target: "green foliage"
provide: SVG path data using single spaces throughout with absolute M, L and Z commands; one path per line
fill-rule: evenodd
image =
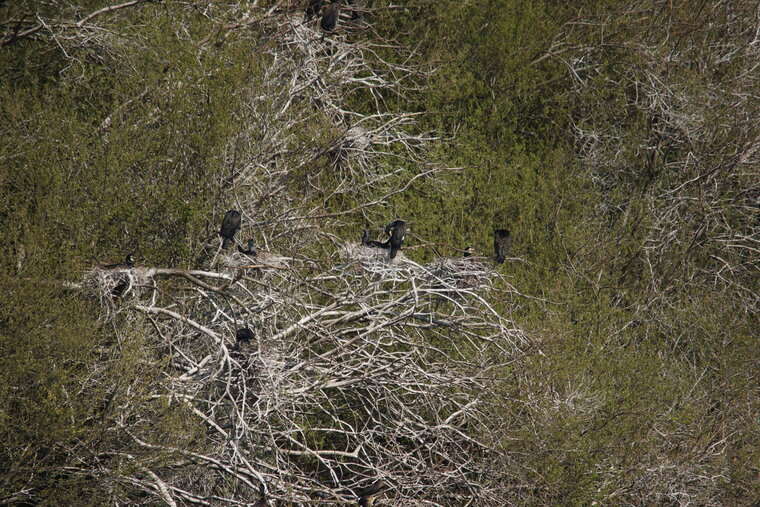
M 469 245 L 491 256 L 493 229 L 507 226 L 514 235 L 513 260 L 498 268 L 525 298 L 492 303 L 533 335 L 536 353 L 496 382 L 495 396 L 504 396 L 493 424 L 504 438 L 504 479 L 514 485 L 511 501 L 524 504 L 654 503 L 668 500 L 659 483 L 721 478 L 692 491 L 695 503 L 748 504 L 760 494 L 757 469 L 760 455 L 756 302 L 758 249 L 735 245 L 757 230 L 757 170 L 728 171 L 747 162 L 730 148 L 750 145 L 758 132 L 736 118 L 757 118 L 757 107 L 740 103 L 757 88 L 746 66 L 756 52 L 733 58 L 728 42 L 740 44 L 743 36 L 722 28 L 733 17 L 725 8 L 646 1 L 628 10 L 624 1 L 584 2 L 583 8 L 551 1 L 433 2 L 416 0 L 388 15 L 374 14 L 374 34 L 418 50 L 414 66 L 433 71 L 421 88 L 383 98 L 389 110 L 421 111 L 420 128 L 442 137 L 428 152 L 434 162 L 456 168 L 393 197 L 388 208 L 363 211 L 374 224 L 399 216 L 410 223 L 409 256 L 424 262 L 440 255 L 457 256 Z M 135 9 L 102 15 L 109 36 L 75 38 L 71 29 L 60 29 L 62 45 L 44 37 L 21 40 L 0 50 L 0 338 L 0 483 L 5 493 L 31 489 L 39 501 L 54 504 L 107 503 L 110 493 L 95 477 L 85 480 L 61 473 L 77 454 L 90 463 L 103 459 L 116 469 L 136 464 L 97 454 L 113 436 L 99 431 L 121 416 L 124 403 L 138 404 L 154 416 L 155 443 L 202 446 L 201 429 L 183 407 L 145 398 L 162 360 L 161 351 L 145 350 L 139 329 L 101 321 L 93 302 L 76 297 L 59 282 L 81 279 L 82 272 L 99 262 L 116 262 L 132 251 L 142 263 L 193 268 L 209 256 L 203 242 L 214 236 L 219 216 L 236 202 L 230 158 L 243 159 L 241 136 L 264 140 L 278 107 L 267 99 L 265 37 L 253 26 L 222 41 L 219 27 L 194 10 L 148 3 Z M 327 155 L 291 171 L 288 191 L 333 213 L 361 206 L 369 192 L 307 195 L 313 180 L 328 191 L 340 186 L 343 177 Z M 303 101 L 310 119 L 292 128 L 285 150 L 318 152 L 340 135 L 313 103 Z M 0 7 L 13 20 L 29 9 L 62 19 L 79 19 L 105 4 L 92 1 L 57 9 L 49 3 L 22 2 Z M 672 114 L 669 131 L 657 134 L 652 122 L 659 99 Z M 668 136 L 657 166 L 648 165 L 645 157 L 660 135 Z M 361 90 L 352 95 L 353 106 L 371 111 L 376 97 Z M 593 160 L 589 153 L 596 146 L 579 130 L 609 141 Z M 122 447 L 160 462 L 163 457 L 127 441 Z M 393 161 L 402 169 L 389 188 L 413 174 L 414 167 Z M 357 215 L 336 235 L 355 239 Z M 663 96 L 643 99 L 653 75 Z M 264 100 L 251 106 L 242 90 L 260 90 Z M 238 9 L 219 10 L 229 22 L 240 20 Z M 704 155 L 704 166 L 690 165 L 692 152 Z M 698 130 L 677 130 L 694 116 Z M 393 58 L 393 46 L 377 56 Z
M 524 376 L 546 381 L 511 396 L 542 405 L 533 397 L 554 396 L 547 407 L 538 406 L 521 411 L 522 417 L 503 422 L 505 442 L 521 441 L 520 465 L 531 472 L 520 477 L 538 488 L 531 502 L 583 504 L 620 498 L 620 484 L 629 479 L 653 490 L 657 481 L 643 471 L 663 454 L 686 470 L 699 461 L 711 473 L 742 473 L 719 454 L 701 455 L 728 418 L 745 429 L 724 445 L 738 453 L 748 452 L 745 437 L 757 442 L 757 423 L 744 418 L 758 409 L 747 397 L 746 378 L 757 379 L 757 350 L 744 349 L 744 338 L 759 332 L 743 293 L 716 281 L 698 283 L 700 273 L 715 273 L 716 255 L 738 268 L 734 274 L 744 279 L 740 249 L 729 251 L 697 229 L 710 222 L 715 237 L 720 236 L 714 213 L 731 218 L 730 231 L 754 231 L 746 215 L 721 196 L 705 207 L 704 189 L 683 203 L 691 211 L 682 213 L 672 232 L 682 248 L 653 251 L 652 231 L 674 202 L 652 192 L 669 192 L 693 177 L 673 170 L 647 173 L 642 147 L 654 143 L 643 98 L 647 73 L 661 76 L 660 90 L 675 114 L 702 115 L 700 129 L 724 140 L 704 150 L 712 158 L 737 135 L 751 143 L 752 133 L 743 123 L 726 132 L 727 114 L 737 114 L 737 102 L 714 95 L 751 85 L 743 79 L 749 60 L 718 57 L 705 49 L 704 40 L 722 41 L 723 47 L 731 47 L 726 32 L 714 27 L 726 22 L 725 12 L 691 9 L 688 2 L 663 14 L 646 3 L 628 12 L 620 2 L 588 4 L 582 18 L 570 7 L 553 3 L 479 2 L 472 4 L 412 3 L 403 22 L 405 36 L 422 44 L 420 63 L 438 69 L 417 98 L 416 109 L 434 112 L 426 118 L 433 131 L 455 133 L 455 141 L 442 144 L 435 152 L 448 165 L 464 168 L 427 189 L 403 195 L 397 207 L 423 241 L 435 238 L 436 254 L 454 255 L 471 243 L 489 254 L 492 229 L 507 226 L 515 236 L 513 254 L 525 262 L 509 262 L 503 269 L 520 292 L 536 298 L 508 302 L 511 315 L 531 330 L 542 351 Z M 602 152 L 601 169 L 589 165 L 577 128 L 614 139 L 614 151 Z M 721 483 L 722 490 L 705 493 L 704 501 L 726 495 L 744 498 L 758 483 L 744 476 L 743 481 Z M 715 420 L 716 403 L 728 391 L 740 397 L 743 413 Z M 750 187 L 740 173 L 717 185 L 719 195 L 740 195 Z M 660 165 L 678 161 L 696 146 L 674 142 L 661 152 Z M 672 45 L 704 63 L 672 62 Z M 682 35 L 678 42 L 653 28 L 662 22 Z M 663 41 L 649 56 L 639 50 L 653 40 Z M 715 103 L 709 110 L 699 111 L 700 101 Z M 700 43 L 689 43 L 698 32 Z

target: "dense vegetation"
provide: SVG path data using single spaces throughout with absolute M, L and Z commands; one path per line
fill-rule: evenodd
M 760 354 L 757 312 L 760 253 L 760 72 L 756 1 L 532 2 L 369 2 L 365 25 L 337 35 L 363 51 L 335 59 L 315 41 L 300 46 L 302 6 L 284 2 L 139 2 L 86 19 L 109 3 L 97 0 L 53 4 L 25 1 L 0 3 L 0 217 L 0 502 L 65 504 L 168 501 L 164 491 L 144 496 L 145 485 L 110 479 L 179 469 L 172 457 L 112 428 L 151 432 L 153 443 L 203 453 L 213 446 L 204 423 L 185 404 L 153 402 L 169 362 L 146 326 L 75 289 L 93 266 L 135 252 L 141 265 L 202 269 L 214 264 L 218 225 L 226 209 L 238 208 L 261 220 L 254 229 L 267 248 L 298 260 L 300 273 L 335 264 L 340 246 L 355 240 L 366 221 L 376 227 L 400 216 L 411 225 L 406 256 L 422 264 L 440 256 L 458 256 L 468 244 L 490 256 L 492 229 L 508 226 L 514 237 L 513 258 L 498 269 L 502 291 L 489 292 L 488 302 L 530 339 L 489 384 L 488 422 L 461 430 L 484 434 L 498 452 L 484 473 L 506 504 L 591 504 L 750 505 L 760 497 Z M 432 491 L 397 483 L 379 504 L 415 503 L 432 497 Z M 369 155 L 351 156 L 352 120 L 381 139 Z M 314 293 L 314 305 L 332 301 L 321 286 Z M 302 424 L 323 424 L 317 415 Z

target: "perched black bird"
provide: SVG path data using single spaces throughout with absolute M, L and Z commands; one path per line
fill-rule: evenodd
M 236 342 L 239 347 L 243 344 L 248 344 L 254 339 L 254 335 L 252 331 L 247 327 L 237 329 L 236 334 Z
M 357 21 L 361 23 L 363 19 L 363 0 L 349 0 L 348 3 L 352 7 L 351 18 L 352 21 Z
M 129 253 L 125 259 L 125 263 L 120 263 L 105 265 L 102 266 L 102 268 L 107 269 L 120 269 L 133 268 L 135 263 L 134 264 L 134 259 L 133 254 Z
M 115 301 L 125 294 L 130 285 L 130 282 L 128 278 L 119 281 L 116 285 L 111 291 L 111 295 L 114 300 Z
M 511 248 L 512 242 L 512 238 L 510 232 L 504 229 L 499 229 L 494 232 L 494 246 L 496 257 L 496 263 L 503 263 Z
M 385 227 L 385 232 L 391 234 L 389 241 L 391 250 L 390 255 L 391 259 L 395 258 L 397 253 L 401 248 L 402 243 L 405 238 L 406 232 L 406 223 L 401 220 L 396 220 Z
M 330 4 L 327 7 L 324 14 L 321 19 L 320 26 L 324 32 L 321 39 L 324 40 L 325 34 L 329 32 L 332 33 L 335 29 L 339 18 L 340 10 L 340 0 L 332 0 Z
M 475 248 L 471 246 L 465 247 L 463 257 L 472 257 L 472 255 L 476 253 Z
M 226 213 L 221 226 L 220 234 L 223 238 L 223 248 L 226 249 L 233 240 L 235 234 L 240 227 L 241 221 L 241 214 L 239 211 L 231 210 Z
M 262 483 L 259 487 L 259 491 L 260 497 L 258 501 L 253 504 L 253 507 L 268 507 L 269 505 L 267 498 L 265 485 Z
M 362 231 L 361 243 L 363 246 L 372 247 L 389 248 L 390 244 L 389 240 L 385 242 L 381 242 L 374 240 L 369 240 L 369 231 L 365 229 Z
M 254 240 L 249 238 L 248 243 L 248 248 L 246 249 L 241 248 L 243 247 L 238 246 L 238 251 L 249 256 L 256 257 L 257 253 L 254 247 Z
M 361 489 L 356 492 L 356 494 L 359 498 L 359 506 L 364 507 L 371 507 L 375 499 L 376 495 L 380 493 L 385 489 L 386 485 L 382 480 L 378 480 L 369 486 Z
M 314 15 L 319 16 L 322 8 L 323 2 L 322 0 L 309 0 L 307 7 L 305 11 L 305 21 L 311 20 Z

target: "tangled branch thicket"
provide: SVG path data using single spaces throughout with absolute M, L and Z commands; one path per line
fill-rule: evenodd
M 131 423 L 119 428 L 140 445 L 164 452 L 177 463 L 190 460 L 205 466 L 188 476 L 181 471 L 153 471 L 148 481 L 143 473 L 118 479 L 157 494 L 156 483 L 163 483 L 168 495 L 189 501 L 212 498 L 231 503 L 253 500 L 264 483 L 269 498 L 298 502 L 351 500 L 356 490 L 380 478 L 390 485 L 395 506 L 424 498 L 432 504 L 464 503 L 472 497 L 483 503 L 499 502 L 498 480 L 489 474 L 489 460 L 500 451 L 488 432 L 491 389 L 503 370 L 528 350 L 525 336 L 495 310 L 486 297 L 496 276 L 487 265 L 473 259 L 449 259 L 422 266 L 400 256 L 392 263 L 376 249 L 353 244 L 343 262 L 305 274 L 304 270 L 240 269 L 237 277 L 225 273 L 144 268 L 121 271 L 93 271 L 93 278 L 134 279 L 116 307 L 107 305 L 128 329 L 145 333 L 155 353 L 167 358 L 165 379 L 149 397 L 186 404 L 209 429 L 206 452 L 152 443 L 151 427 Z M 235 340 L 239 329 L 252 329 L 254 340 Z M 137 413 L 125 415 L 125 421 L 140 417 Z
M 421 178 L 433 178 L 447 169 L 426 158 L 426 146 L 437 137 L 418 131 L 413 113 L 387 112 L 386 97 L 414 88 L 421 74 L 418 70 L 384 60 L 379 52 L 389 48 L 356 36 L 349 42 L 345 36 L 332 36 L 322 42 L 316 25 L 304 23 L 300 10 L 297 14 L 275 16 L 263 28 L 273 42 L 267 46 L 271 63 L 252 89 L 239 90 L 244 106 L 239 119 L 242 127 L 236 138 L 231 140 L 227 164 L 232 167 L 235 187 L 240 188 L 238 209 L 255 222 L 258 217 L 267 217 L 265 225 L 278 225 L 275 237 L 264 237 L 264 244 L 276 239 L 279 247 L 298 251 L 321 236 L 334 237 L 328 232 L 345 225 L 344 218 L 367 215 L 370 210 L 406 189 Z M 373 111 L 356 111 L 349 106 L 358 95 L 370 98 L 362 102 L 375 104 Z M 236 161 L 237 153 L 245 153 L 243 162 Z M 315 129 L 321 137 L 314 138 Z
M 670 12 L 666 2 L 638 2 L 618 13 L 628 27 L 618 42 L 569 49 L 568 67 L 574 79 L 576 93 L 588 107 L 580 108 L 575 119 L 575 142 L 597 186 L 608 192 L 608 198 L 599 204 L 600 212 L 619 228 L 636 230 L 635 224 L 644 224 L 642 247 L 631 264 L 648 282 L 648 289 L 667 305 L 671 291 L 683 285 L 708 285 L 732 295 L 748 311 L 757 311 L 758 294 L 756 283 L 760 244 L 757 214 L 760 191 L 757 168 L 760 163 L 760 132 L 757 125 L 758 58 L 760 54 L 756 2 L 736 2 L 712 5 L 696 12 L 685 8 Z M 589 32 L 609 30 L 607 19 L 588 19 L 585 26 Z M 621 69 L 603 80 L 595 80 L 611 60 Z M 611 90 L 620 107 L 603 107 L 599 100 L 610 101 L 602 90 Z M 661 23 L 669 28 L 665 31 L 648 31 L 648 23 Z M 640 195 L 643 204 L 638 207 L 633 198 Z
M 354 503 L 359 490 L 381 479 L 394 505 L 496 503 L 504 496 L 493 460 L 501 448 L 486 414 L 495 410 L 492 387 L 504 370 L 530 349 L 523 333 L 493 306 L 513 294 L 489 264 L 477 258 L 444 258 L 422 266 L 401 254 L 391 262 L 386 249 L 341 243 L 331 231 L 343 217 L 356 216 L 421 179 L 446 170 L 424 160 L 424 147 L 431 137 L 414 131 L 414 115 L 384 113 L 383 97 L 407 79 L 413 82 L 412 70 L 381 61 L 372 43 L 335 38 L 318 44 L 319 33 L 301 21 L 301 14 L 271 18 L 270 62 L 260 88 L 238 91 L 246 97 L 240 132 L 230 143 L 230 151 L 246 154 L 228 157 L 239 207 L 247 221 L 240 235 L 251 232 L 253 222 L 258 243 L 269 249 L 254 257 L 239 252 L 211 255 L 218 243 L 207 245 L 209 265 L 203 269 L 185 270 L 142 267 L 88 272 L 86 287 L 101 300 L 105 319 L 114 323 L 125 337 L 143 336 L 145 346 L 165 364 L 161 377 L 142 395 L 153 403 L 182 404 L 207 431 L 201 442 L 170 444 L 155 435 L 142 403 L 125 406 L 114 430 L 153 457 L 116 473 L 95 465 L 97 472 L 132 492 L 135 488 L 169 503 L 234 504 L 259 501 Z M 325 145 L 303 137 L 300 127 L 318 115 L 332 136 Z M 373 95 L 377 111 L 362 113 L 349 110 L 347 98 L 358 90 Z M 331 213 L 324 204 L 340 195 L 356 203 L 349 209 Z M 320 159 L 330 163 L 316 174 L 308 170 Z M 330 258 L 316 258 L 315 251 L 325 251 Z

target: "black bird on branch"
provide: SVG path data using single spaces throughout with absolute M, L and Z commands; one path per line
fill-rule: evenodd
M 309 0 L 307 7 L 305 11 L 305 21 L 307 22 L 311 20 L 315 16 L 319 16 L 322 8 L 323 2 L 322 0 Z
M 332 33 L 336 28 L 340 13 L 340 0 L 332 0 L 326 9 L 324 14 L 321 19 L 320 26 L 323 31 L 323 34 L 321 40 L 323 41 L 327 33 Z
M 361 244 L 364 246 L 370 247 L 389 248 L 390 246 L 389 240 L 385 242 L 381 242 L 374 240 L 369 240 L 369 231 L 365 228 L 362 233 Z
M 236 342 L 239 347 L 243 344 L 248 344 L 254 339 L 254 335 L 252 331 L 251 331 L 249 327 L 245 327 L 237 329 L 236 334 Z
M 241 223 L 241 213 L 235 210 L 231 210 L 226 213 L 221 226 L 220 235 L 223 239 L 223 248 L 226 249 L 233 240 L 235 234 L 240 227 Z
M 257 253 L 254 246 L 254 242 L 253 238 L 248 240 L 248 245 L 247 249 L 243 249 L 242 247 L 238 246 L 238 250 L 239 252 L 249 256 L 254 257 L 258 254 Z
M 236 341 L 232 350 L 235 354 L 235 357 L 241 361 L 241 365 L 248 365 L 247 361 L 245 358 L 246 354 L 252 352 L 254 348 L 255 336 L 252 330 L 248 326 L 236 330 Z
M 100 266 L 103 268 L 106 269 L 120 269 L 133 268 L 135 263 L 134 264 L 134 259 L 133 254 L 129 253 L 125 259 L 125 263 L 119 263 Z
M 465 248 L 464 251 L 463 257 L 468 258 L 468 257 L 472 257 L 476 252 L 475 247 L 469 246 Z
M 386 485 L 382 480 L 376 480 L 374 483 L 367 487 L 361 489 L 356 492 L 356 494 L 359 498 L 359 506 L 362 507 L 372 507 L 372 506 L 377 495 L 385 489 Z
M 397 253 L 401 248 L 402 243 L 405 238 L 406 232 L 406 223 L 401 220 L 396 220 L 385 227 L 385 232 L 392 234 L 389 240 L 390 246 L 390 259 L 394 259 Z
M 362 0 L 348 0 L 349 5 L 352 7 L 351 16 L 351 21 L 357 21 L 361 24 L 363 20 L 363 4 Z
M 494 232 L 494 246 L 496 257 L 496 263 L 503 263 L 511 248 L 512 242 L 512 238 L 510 232 L 504 229 L 499 229 Z
M 261 483 L 259 487 L 259 491 L 260 497 L 253 505 L 253 507 L 268 507 L 269 503 L 267 497 L 265 484 Z

